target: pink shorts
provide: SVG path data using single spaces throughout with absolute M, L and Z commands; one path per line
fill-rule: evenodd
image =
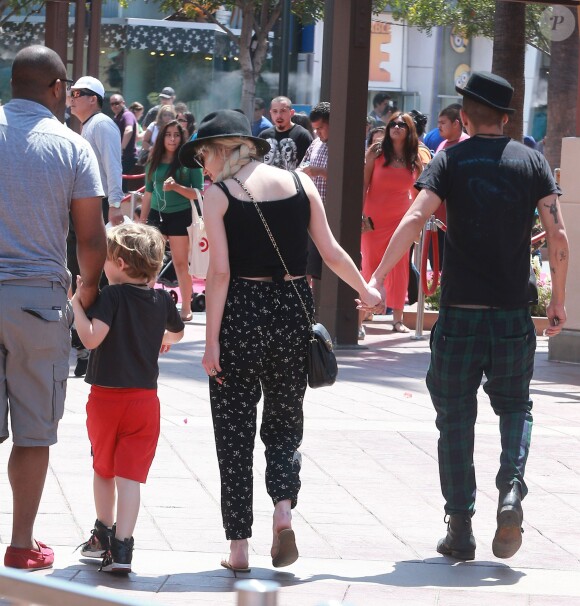
M 160 432 L 160 403 L 155 389 L 106 388 L 92 385 L 86 408 L 88 436 L 92 447 L 94 471 L 103 478 L 121 477 L 142 483 L 146 482 L 147 476 L 154 457 Z

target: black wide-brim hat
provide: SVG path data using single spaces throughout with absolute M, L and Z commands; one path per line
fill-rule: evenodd
M 200 124 L 196 138 L 182 146 L 179 153 L 179 159 L 182 165 L 189 168 L 199 168 L 195 156 L 198 149 L 206 143 L 226 138 L 239 137 L 250 140 L 256 147 L 258 155 L 262 156 L 270 152 L 270 145 L 267 140 L 252 136 L 250 124 L 247 118 L 243 113 L 233 110 L 220 110 L 211 113 L 204 117 Z
M 507 80 L 493 73 L 481 71 L 472 74 L 464 88 L 456 86 L 456 90 L 458 93 L 485 105 L 509 114 L 515 113 L 514 109 L 509 107 L 513 95 L 514 89 Z

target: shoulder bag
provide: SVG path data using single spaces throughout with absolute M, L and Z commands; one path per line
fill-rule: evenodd
M 312 388 L 334 385 L 338 372 L 337 363 L 330 334 L 321 323 L 314 323 L 300 294 L 293 280 L 290 280 L 303 308 L 310 330 L 310 337 L 308 345 L 307 368 L 308 385 Z M 271 231 L 255 199 L 244 184 L 236 176 L 232 178 L 244 191 L 253 203 L 287 275 L 291 276 Z

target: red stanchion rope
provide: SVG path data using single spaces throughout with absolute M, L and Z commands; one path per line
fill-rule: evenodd
M 144 174 L 132 175 L 122 175 L 122 178 L 126 180 L 131 180 L 144 179 L 146 175 L 143 173 Z
M 440 273 L 439 260 L 439 243 L 437 237 L 432 238 L 432 234 L 438 233 L 430 229 L 426 229 L 423 245 L 420 273 L 421 277 L 421 284 L 424 294 L 427 296 L 434 294 L 439 284 Z M 430 286 L 427 279 L 427 264 L 429 249 L 429 243 L 433 241 L 433 260 L 432 267 L 433 279 Z M 545 238 L 547 232 L 543 231 L 531 238 L 531 245 L 534 245 Z M 438 221 L 437 226 L 446 232 L 446 226 L 442 223 Z

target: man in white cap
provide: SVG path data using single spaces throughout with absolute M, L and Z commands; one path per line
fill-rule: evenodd
M 114 225 L 121 223 L 123 219 L 120 207 L 123 196 L 122 181 L 121 148 L 119 142 L 119 130 L 114 121 L 102 112 L 102 107 L 105 93 L 103 84 L 96 78 L 89 76 L 82 76 L 71 88 L 71 97 L 70 101 L 71 113 L 79 119 L 82 125 L 81 135 L 88 141 L 97 156 L 105 197 L 103 201 L 103 213 L 105 222 L 109 221 Z
M 149 109 L 143 121 L 143 129 L 146 129 L 149 124 L 155 121 L 158 113 L 161 106 L 166 105 L 174 105 L 176 95 L 174 89 L 168 86 L 163 88 L 159 95 L 159 104 Z
M 90 144 L 97 158 L 103 188 L 105 195 L 103 199 L 103 221 L 116 225 L 123 221 L 123 215 L 120 208 L 123 196 L 122 179 L 121 148 L 119 138 L 119 129 L 112 119 L 101 112 L 105 93 L 103 84 L 96 78 L 89 76 L 83 76 L 71 87 L 70 100 L 71 113 L 79 119 L 82 125 L 81 135 Z M 76 255 L 76 237 L 74 227 L 71 223 L 67 244 L 67 265 L 73 277 L 73 293 L 75 289 L 75 278 L 78 273 L 78 261 Z M 76 337 L 73 331 L 73 346 L 77 351 L 77 364 L 74 372 L 75 376 L 83 376 L 87 370 L 89 352 Z

